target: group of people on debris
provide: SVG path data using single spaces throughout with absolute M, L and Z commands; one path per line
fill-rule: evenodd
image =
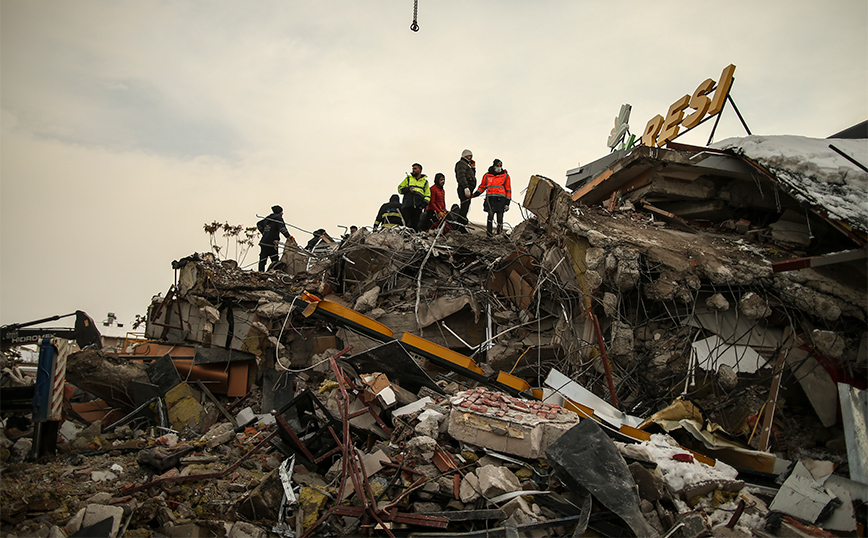
M 404 197 L 402 202 L 397 194 L 393 194 L 388 202 L 382 205 L 375 219 L 374 228 L 402 225 L 420 232 L 444 225 L 444 230 L 454 229 L 466 233 L 467 215 L 472 199 L 485 193 L 484 209 L 488 215 L 487 222 L 487 232 L 489 236 L 503 233 L 503 213 L 508 210 L 511 199 L 511 180 L 500 159 L 494 159 L 477 188 L 476 167 L 472 152 L 466 148 L 455 166 L 455 174 L 459 204 L 453 204 L 447 212 L 445 198 L 445 175 L 439 172 L 435 174 L 433 185 L 429 185 L 427 176 L 422 173 L 422 165 L 416 162 L 412 166 L 412 170 L 398 186 L 398 192 Z M 492 230 L 496 219 L 496 232 Z
M 511 179 L 500 159 L 494 159 L 477 188 L 476 167 L 472 152 L 466 148 L 454 167 L 459 203 L 453 204 L 447 212 L 445 197 L 445 175 L 439 172 L 435 174 L 434 184 L 430 186 L 421 164 L 413 163 L 411 171 L 399 185 L 397 190 L 403 197 L 403 202 L 397 194 L 391 195 L 390 201 L 382 205 L 374 221 L 374 229 L 402 225 L 417 231 L 436 229 L 442 225 L 444 231 L 455 230 L 466 234 L 467 216 L 473 198 L 486 194 L 483 207 L 487 215 L 487 235 L 503 234 L 503 213 L 508 211 L 511 200 Z M 276 204 L 272 209 L 272 213 L 258 222 L 257 227 L 262 236 L 260 243 L 261 249 L 258 266 L 259 271 L 264 271 L 268 261 L 278 262 L 278 247 L 281 235 L 295 242 L 283 219 L 283 208 Z M 313 237 L 306 247 L 311 250 L 321 241 L 325 230 L 320 229 L 313 232 Z M 357 228 L 352 226 L 350 232 L 354 232 Z

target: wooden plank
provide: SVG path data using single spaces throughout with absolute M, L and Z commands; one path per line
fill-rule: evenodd
M 758 450 L 764 452 L 768 450 L 768 447 L 772 424 L 776 407 L 776 402 L 778 397 L 783 370 L 783 366 L 789 351 L 789 345 L 785 346 L 778 355 L 774 367 L 774 375 L 763 421 L 760 439 L 759 441 Z

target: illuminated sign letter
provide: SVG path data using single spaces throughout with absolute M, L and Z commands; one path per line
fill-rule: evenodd
M 707 95 L 713 88 L 715 83 L 714 80 L 709 78 L 700 84 L 690 98 L 689 107 L 696 111 L 683 119 L 682 124 L 687 130 L 697 126 L 704 117 L 710 104 L 710 99 Z
M 714 115 L 718 113 L 722 110 L 726 98 L 730 90 L 733 80 L 733 76 L 735 69 L 735 65 L 731 64 L 723 70 L 708 112 L 709 115 Z
M 642 144 L 648 146 L 657 146 L 657 136 L 663 124 L 663 118 L 661 115 L 657 115 L 650 120 L 647 124 L 642 138 Z
M 658 143 L 660 145 L 675 138 L 679 131 L 679 125 L 683 117 L 683 112 L 689 103 L 690 95 L 685 95 L 670 106 L 666 119 L 663 124 L 662 131 L 659 136 Z

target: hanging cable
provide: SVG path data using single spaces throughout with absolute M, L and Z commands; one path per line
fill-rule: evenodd
M 414 0 L 413 20 L 410 26 L 410 29 L 414 32 L 418 32 L 419 30 L 419 26 L 417 22 L 418 4 L 418 0 Z

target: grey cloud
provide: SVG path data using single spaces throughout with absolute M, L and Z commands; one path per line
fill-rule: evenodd
M 230 159 L 239 152 L 241 141 L 239 136 L 232 128 L 218 120 L 220 114 L 215 111 L 214 117 L 200 117 L 189 113 L 163 96 L 154 86 L 143 80 L 123 79 L 94 80 L 79 77 L 67 80 L 66 97 L 80 112 L 66 116 L 59 112 L 57 107 L 46 109 L 27 107 L 26 103 L 6 106 L 18 116 L 18 127 L 41 137 L 75 144 L 99 146 L 118 151 L 138 150 L 173 158 L 191 158 L 199 156 L 219 156 Z

